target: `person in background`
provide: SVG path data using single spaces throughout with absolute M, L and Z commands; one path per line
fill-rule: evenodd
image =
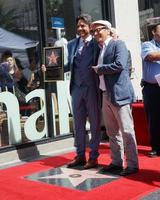
M 0 91 L 4 91 L 9 90 L 7 91 L 13 92 L 13 80 L 11 78 L 9 73 L 10 69 L 9 65 L 7 61 L 8 56 L 9 57 L 12 57 L 12 52 L 8 49 L 3 52 L 2 53 L 0 61 L 1 62 L 0 67 Z
M 41 67 L 37 67 L 40 65 L 37 63 L 36 64 L 36 59 L 33 55 L 33 57 L 30 57 L 29 60 L 29 66 L 24 68 L 22 68 L 22 73 L 25 78 L 25 80 L 26 78 L 28 82 L 27 87 L 29 91 L 31 91 L 35 89 L 40 88 L 42 83 L 41 78 L 42 80 L 41 75 L 42 77 L 41 72 Z
M 147 41 L 143 43 L 142 44 L 142 50 L 141 54 L 142 56 L 143 66 L 142 73 L 143 71 L 142 84 L 142 91 L 144 103 L 144 106 L 146 113 L 148 124 L 150 135 L 150 137 L 151 151 L 149 151 L 148 156 L 153 157 L 160 156 L 160 115 L 159 117 L 160 109 L 160 86 L 159 86 L 155 76 L 160 74 L 160 23 L 156 24 L 154 24 L 151 29 L 153 37 L 151 41 Z
M 106 131 L 109 137 L 110 148 L 111 152 L 111 157 L 112 161 L 109 165 L 102 168 L 100 172 L 104 173 L 108 172 L 111 173 L 115 173 L 124 176 L 138 172 L 139 169 L 137 147 L 134 128 L 132 113 L 131 108 L 131 104 L 135 99 L 134 91 L 129 77 L 128 68 L 128 51 L 124 42 L 120 40 L 114 40 L 111 36 L 111 25 L 109 21 L 103 20 L 99 20 L 92 23 L 92 30 L 95 38 L 99 44 L 101 48 L 97 65 L 92 67 L 99 76 L 100 82 L 99 88 L 102 90 L 103 95 L 102 110 L 104 122 L 106 127 Z M 124 164 L 124 152 L 126 156 L 126 167 Z
M 13 90 L 14 91 L 11 91 L 17 98 L 19 102 L 20 107 L 27 106 L 31 104 L 31 102 L 26 102 L 25 96 L 30 92 L 30 84 L 31 84 L 33 80 L 32 79 L 28 80 L 24 77 L 23 72 L 22 74 L 23 69 L 20 64 L 19 62 L 17 66 L 17 63 L 14 57 L 8 57 L 7 60 L 7 62 L 9 66 L 9 71 L 10 79 L 12 80 L 13 86 L 12 84 Z M 20 110 L 20 114 L 23 116 L 29 116 L 32 112 L 34 110 L 25 109 L 24 110 Z
M 8 57 L 12 57 L 12 50 L 11 52 L 8 48 L 8 50 L 6 50 L 2 53 L 1 58 L 1 63 L 6 62 L 6 61 Z
M 9 72 L 10 68 L 7 62 L 2 62 L 4 63 L 0 63 L 0 92 L 5 91 L 9 90 L 7 91 L 13 92 L 13 81 L 10 76 Z
M 61 30 L 61 37 L 54 43 L 54 47 L 63 47 L 64 53 L 64 65 L 66 65 L 68 61 L 67 62 L 68 54 L 67 45 L 68 43 L 67 39 L 65 37 L 65 30 Z
M 15 79 L 20 79 L 19 78 L 20 74 L 19 76 L 19 70 L 16 63 L 15 59 L 13 57 L 9 57 L 7 58 L 6 59 L 6 60 L 9 66 L 9 73 L 11 76 L 15 76 Z M 17 78 L 16 77 L 17 75 Z
M 19 60 L 19 64 L 17 64 L 18 58 L 14 58 L 11 51 L 9 50 L 7 50 L 3 52 L 1 58 L 2 63 L 1 64 L 1 69 L 2 73 L 1 73 L 4 77 L 1 78 L 1 83 L 3 82 L 2 87 L 1 85 L 2 91 L 8 91 L 13 92 L 13 88 L 17 83 L 18 82 L 22 79 L 22 75 L 21 70 L 19 67 L 20 62 Z M 26 84 L 22 84 L 23 86 L 24 88 Z
M 128 50 L 128 59 L 129 73 L 129 77 L 131 78 L 132 73 L 134 70 L 134 68 L 132 66 L 132 59 L 130 50 Z M 120 37 L 118 32 L 116 28 L 112 27 L 111 28 L 111 35 L 114 40 L 120 39 Z
M 112 38 L 116 40 L 119 39 L 119 35 L 117 29 L 113 27 L 111 27 L 111 34 Z
M 6 61 L 8 62 L 9 68 L 9 73 L 12 80 L 13 80 L 14 86 L 19 88 L 23 93 L 27 94 L 28 92 L 28 85 L 29 81 L 26 80 L 22 73 L 22 71 L 17 65 L 16 61 L 14 57 L 8 57 Z

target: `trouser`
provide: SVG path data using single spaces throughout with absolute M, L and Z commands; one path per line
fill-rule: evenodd
M 112 104 L 108 98 L 106 93 L 103 93 L 103 99 L 102 110 L 104 122 L 109 139 L 111 154 L 112 163 L 119 166 L 123 166 L 124 164 L 124 151 L 126 155 L 126 162 L 128 167 L 138 168 L 138 162 L 137 147 L 134 129 L 132 113 L 131 112 L 131 108 L 129 104 L 121 106 L 116 106 Z
M 159 88 L 158 84 L 154 84 L 146 83 L 143 88 L 142 90 L 144 102 L 144 106 L 147 118 L 148 125 L 149 129 L 150 137 L 150 142 L 152 149 L 153 150 L 160 151 L 160 86 Z
M 99 155 L 98 151 L 100 140 L 100 108 L 98 99 L 98 95 L 94 86 L 78 86 L 74 85 L 72 89 L 72 94 L 71 92 L 72 100 L 72 105 L 74 122 L 75 136 L 75 141 L 77 153 L 77 157 L 81 157 L 85 156 L 85 152 L 86 142 L 85 140 L 86 136 L 86 123 L 87 117 L 88 117 L 90 124 L 91 138 L 89 144 L 90 150 L 91 148 L 90 154 L 90 158 L 93 159 L 97 158 Z

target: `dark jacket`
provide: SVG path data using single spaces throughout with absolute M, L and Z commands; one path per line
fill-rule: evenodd
M 77 50 L 79 43 L 80 38 L 76 38 L 68 42 L 68 62 L 66 66 L 65 67 L 65 71 L 69 71 L 71 72 L 70 85 L 70 94 L 72 89 L 73 84 L 73 80 L 74 66 L 74 60 L 76 56 Z M 92 39 L 90 42 L 91 47 L 93 52 L 92 56 L 92 60 L 90 64 L 90 67 L 97 64 L 99 51 L 99 48 L 96 41 L 94 40 L 96 39 Z M 96 81 L 96 86 L 98 90 L 99 80 L 99 79 L 96 73 L 93 70 L 92 76 L 94 76 L 94 80 Z M 84 59 L 88 59 L 86 58 L 84 57 Z

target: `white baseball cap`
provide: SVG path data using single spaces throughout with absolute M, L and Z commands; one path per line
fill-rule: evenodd
M 98 20 L 93 22 L 92 22 L 91 26 L 96 25 L 94 24 L 99 24 L 104 26 L 108 28 L 109 29 L 111 29 L 112 26 L 110 22 L 106 20 Z

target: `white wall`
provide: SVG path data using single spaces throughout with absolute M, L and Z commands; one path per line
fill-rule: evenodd
M 115 24 L 116 28 L 118 31 L 121 39 L 125 41 L 128 48 L 131 51 L 133 66 L 135 69 L 135 71 L 132 76 L 133 77 L 132 81 L 135 91 L 136 95 L 138 99 L 142 99 L 142 95 L 141 90 L 140 83 L 142 71 L 142 67 L 140 53 L 140 44 L 141 46 L 140 39 L 140 34 L 139 19 L 138 4 L 138 0 L 134 0 L 130 1 L 126 0 L 114 0 Z

